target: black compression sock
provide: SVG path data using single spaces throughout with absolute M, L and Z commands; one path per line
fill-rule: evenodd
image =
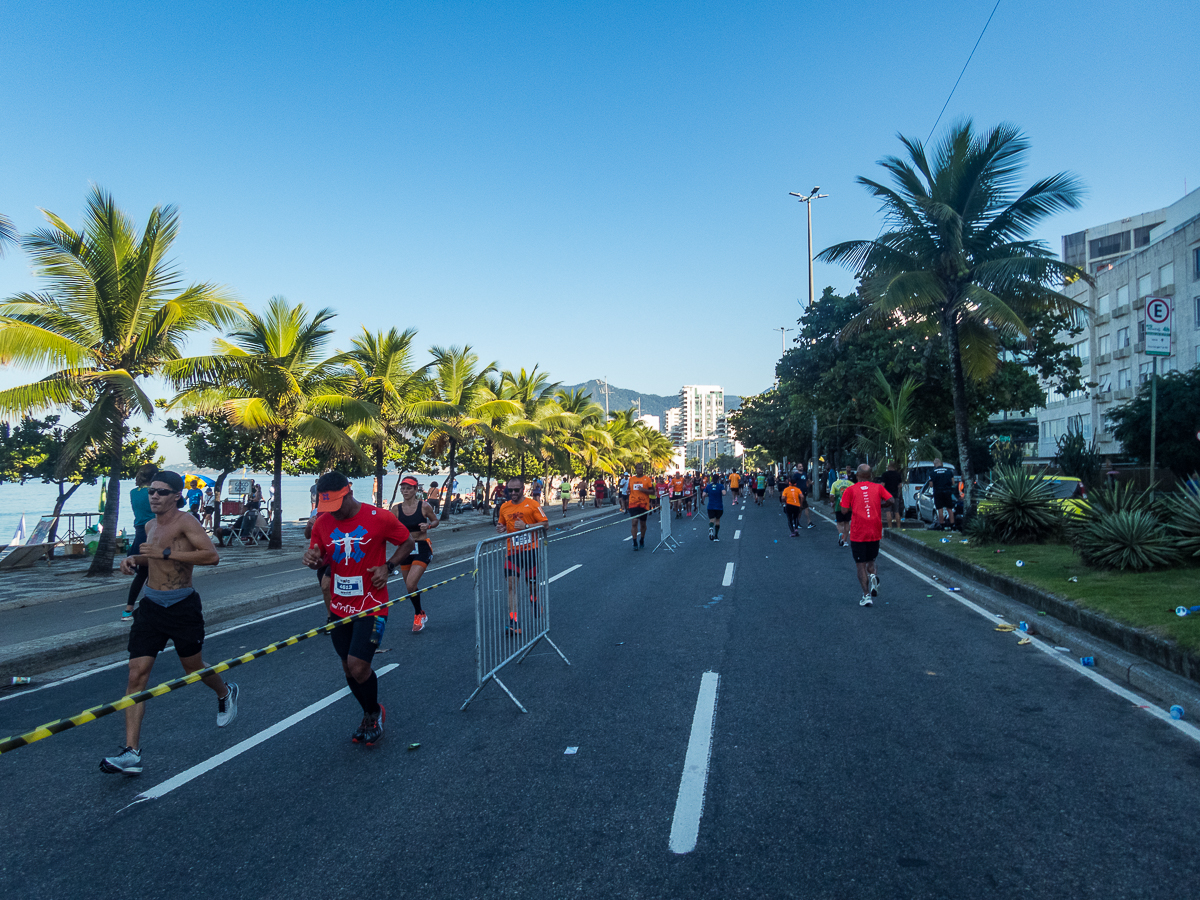
M 421 591 L 417 591 L 410 596 L 413 607 L 416 614 L 422 613 L 422 608 L 420 600 Z
M 716 526 L 715 524 L 714 535 L 715 537 L 719 537 L 719 534 L 720 526 L 718 523 Z
M 364 682 L 358 682 L 350 675 L 346 675 L 347 683 L 352 693 L 360 704 L 365 714 L 370 715 L 377 713 L 379 709 L 377 697 L 377 677 L 372 670 L 370 678 Z

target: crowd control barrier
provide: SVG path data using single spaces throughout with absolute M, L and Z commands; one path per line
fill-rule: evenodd
M 489 681 L 495 682 L 524 713 L 526 709 L 498 677 L 500 670 L 511 662 L 520 663 L 536 644 L 545 640 L 569 666 L 569 661 L 549 637 L 551 614 L 546 532 L 543 525 L 482 540 L 477 544 L 474 562 L 476 630 L 476 660 L 477 686 L 461 707 L 464 711 Z
M 672 552 L 679 546 L 677 541 L 672 536 L 671 528 L 674 515 L 669 498 L 664 498 L 660 504 L 660 539 L 651 552 L 656 552 L 660 547 L 664 547 Z

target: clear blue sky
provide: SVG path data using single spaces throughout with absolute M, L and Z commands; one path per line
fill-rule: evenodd
M 815 206 L 815 247 L 878 233 L 877 209 L 853 178 L 877 173 L 876 160 L 899 149 L 895 134 L 927 136 L 995 0 L 931 0 L 905 3 L 526 3 L 308 4 L 8 3 L 0 7 L 4 51 L 0 207 L 23 231 L 40 225 L 39 206 L 78 222 L 89 181 L 103 185 L 140 224 L 153 204 L 175 203 L 183 216 L 176 256 L 189 278 L 227 283 L 253 308 L 273 295 L 338 310 L 341 346 L 360 328 L 417 327 L 422 345 L 468 343 L 506 368 L 539 365 L 568 384 L 606 375 L 619 386 L 670 395 L 683 383 L 717 383 L 736 395 L 769 387 L 780 346 L 779 324 L 794 325 L 807 293 L 804 208 L 786 194 L 819 185 L 830 197 Z M 1065 169 L 1080 175 L 1089 192 L 1083 210 L 1054 219 L 1042 235 L 1057 251 L 1061 234 L 1168 204 L 1200 184 L 1200 124 L 1189 112 L 1197 85 L 1191 0 L 1152 3 L 1003 0 L 939 127 L 968 114 L 982 127 L 1009 120 L 1025 130 L 1033 145 L 1027 181 Z M 0 260 L 0 296 L 34 285 L 19 250 Z M 848 272 L 818 264 L 817 287 L 853 288 Z M 1 371 L 0 385 L 22 383 L 26 373 Z

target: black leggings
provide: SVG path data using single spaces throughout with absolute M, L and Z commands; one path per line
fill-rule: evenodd
M 785 509 L 788 525 L 790 529 L 795 530 L 799 528 L 799 519 L 801 508 L 798 506 L 786 505 Z

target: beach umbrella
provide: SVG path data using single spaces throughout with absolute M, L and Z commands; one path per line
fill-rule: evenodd
M 187 474 L 184 479 L 184 483 L 185 489 L 199 488 L 200 489 L 215 485 L 215 479 L 210 477 L 198 474 Z
M 13 547 L 22 545 L 26 539 L 26 526 L 24 513 L 22 515 L 19 524 L 13 537 L 8 546 Z

